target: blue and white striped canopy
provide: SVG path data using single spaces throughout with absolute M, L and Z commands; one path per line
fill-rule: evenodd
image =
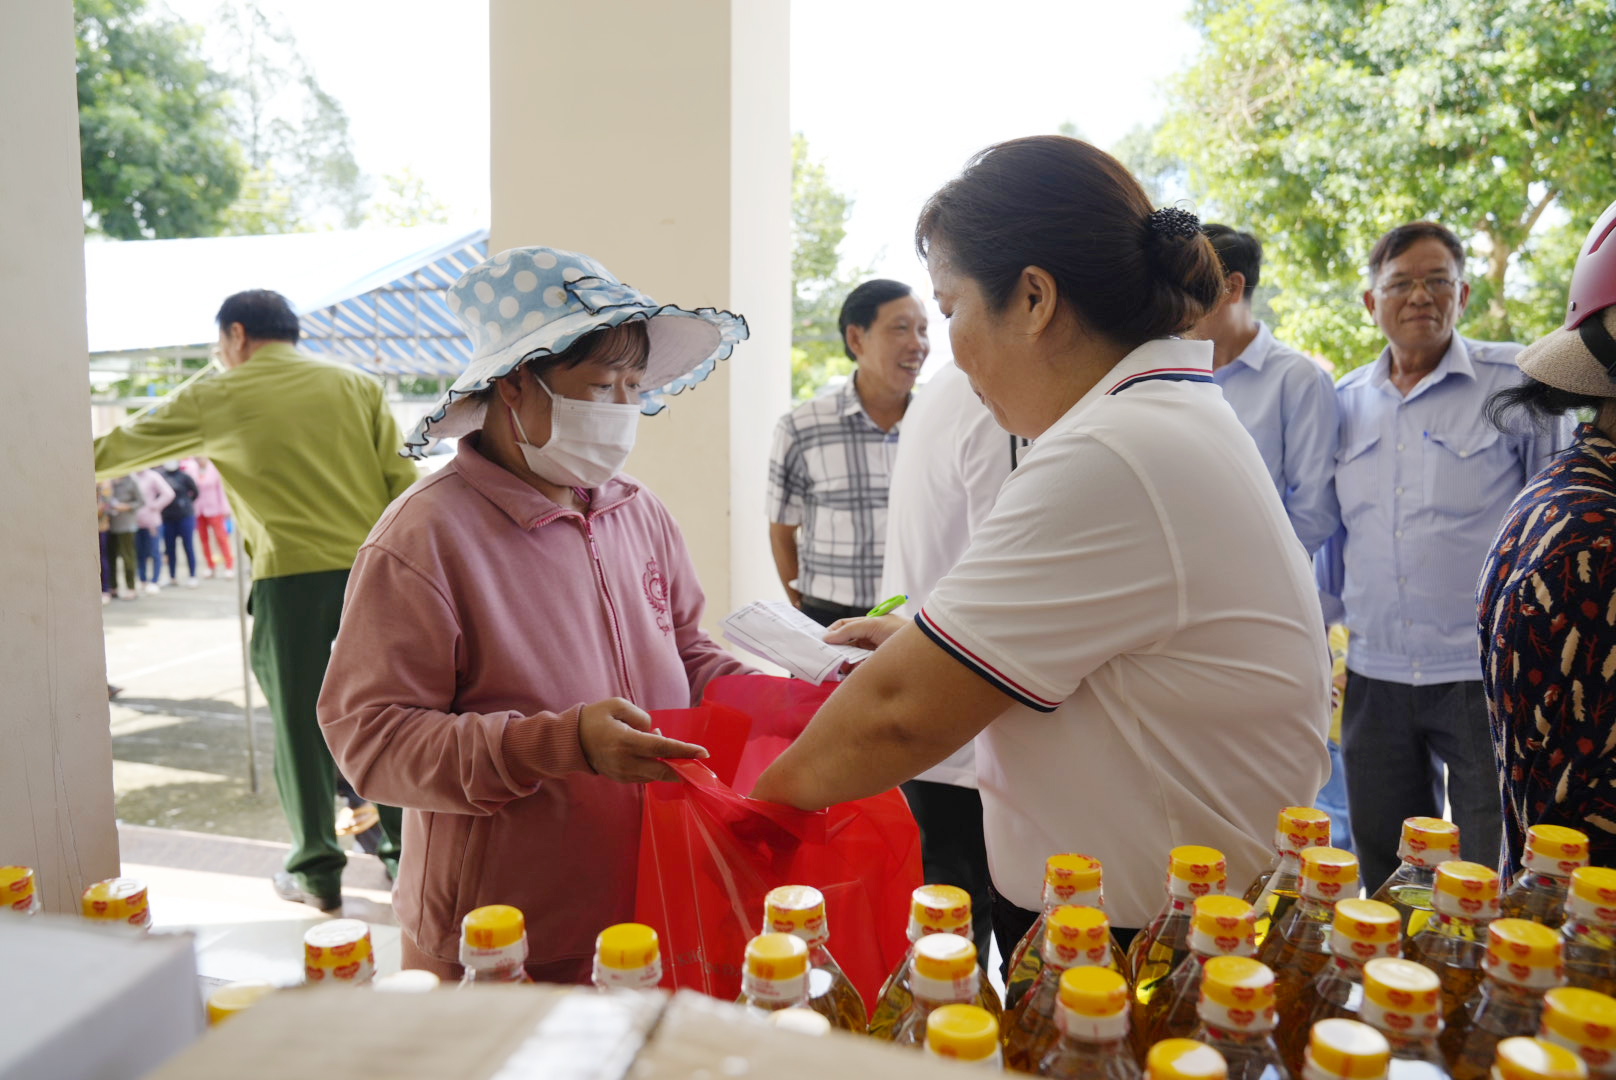
M 396 265 L 375 272 L 373 279 L 387 278 L 362 292 L 301 313 L 302 348 L 310 353 L 352 363 L 377 374 L 455 379 L 465 368 L 472 354 L 472 344 L 446 304 L 449 287 L 468 269 L 486 259 L 488 231 L 484 228 L 437 253 L 422 253 L 420 265 L 408 268 Z M 369 285 L 359 282 L 344 291 Z

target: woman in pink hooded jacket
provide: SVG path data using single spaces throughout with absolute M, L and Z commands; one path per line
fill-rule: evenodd
M 541 982 L 588 982 L 597 932 L 633 915 L 642 782 L 673 777 L 660 758 L 705 756 L 703 748 L 656 735 L 646 710 L 690 707 L 713 676 L 748 671 L 700 629 L 704 599 L 679 529 L 655 495 L 621 472 L 641 413 L 661 410 L 660 394 L 693 386 L 747 334 L 744 319 L 726 312 L 665 307 L 621 283 L 588 257 L 544 247 L 504 251 L 465 274 L 449 295 L 477 350 L 466 372 L 406 441 L 417 454 L 434 438 L 461 436 L 454 462 L 413 487 L 388 509 L 357 556 L 320 702 L 320 722 L 340 768 L 364 798 L 405 807 L 403 851 L 393 903 L 403 931 L 404 964 L 456 978 L 460 921 L 471 908 L 498 903 L 519 907 L 527 918 L 530 975 Z

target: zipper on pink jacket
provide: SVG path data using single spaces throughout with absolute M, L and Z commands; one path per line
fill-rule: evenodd
M 588 544 L 596 572 L 597 580 L 606 604 L 609 626 L 613 639 L 620 672 L 625 690 L 624 699 L 635 702 L 635 694 L 626 663 L 626 652 L 620 630 L 614 604 L 605 578 L 603 566 L 593 532 L 590 518 L 587 512 L 582 518 Z

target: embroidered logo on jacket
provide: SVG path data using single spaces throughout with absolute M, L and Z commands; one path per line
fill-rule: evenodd
M 668 617 L 669 606 L 666 580 L 655 558 L 648 560 L 642 580 L 642 585 L 645 596 L 654 613 L 657 627 L 666 634 L 671 633 L 671 623 Z

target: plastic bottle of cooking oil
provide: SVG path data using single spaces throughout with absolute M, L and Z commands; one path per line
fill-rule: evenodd
M 1363 985 L 1364 989 L 1359 1018 L 1386 1037 L 1391 1054 L 1387 1080 L 1449 1080 L 1446 1064 L 1438 1043 L 1442 1030 L 1440 981 L 1431 970 L 1409 960 L 1385 957 L 1373 959 L 1364 965 Z
M 1527 919 L 1557 930 L 1563 924 L 1570 877 L 1576 869 L 1589 865 L 1589 843 L 1587 835 L 1572 828 L 1550 825 L 1536 825 L 1528 829 L 1522 871 L 1502 896 L 1502 912 L 1505 917 Z
M 463 919 L 459 956 L 463 971 L 462 985 L 494 983 L 532 983 L 525 968 L 529 950 L 525 930 L 525 919 L 520 909 L 507 905 L 489 905 L 473 909 Z
M 1560 987 L 1545 992 L 1539 1037 L 1573 1052 L 1583 1060 L 1590 1076 L 1598 1080 L 1616 1079 L 1616 999 L 1597 991 L 1573 987 Z
M 1275 923 L 1267 938 L 1260 944 L 1257 957 L 1275 972 L 1280 999 L 1287 999 L 1308 983 L 1329 958 L 1328 939 L 1335 904 L 1338 900 L 1356 897 L 1359 891 L 1358 862 L 1354 855 L 1341 849 L 1313 847 L 1301 852 L 1300 893 L 1298 901 Z
M 1565 908 L 1566 918 L 1560 929 L 1564 961 L 1570 986 L 1616 996 L 1616 869 L 1583 866 L 1572 873 Z
M 972 934 L 971 896 L 962 889 L 945 885 L 926 885 L 913 890 L 908 925 L 908 936 L 911 948 L 883 985 L 871 1015 L 869 1035 L 890 1039 L 893 1026 L 913 1000 L 909 984 L 910 970 L 914 954 L 913 945 L 925 936 L 938 933 L 952 933 L 967 937 Z M 994 988 L 985 979 L 980 981 L 976 1004 L 989 1012 L 998 1020 L 1002 1015 L 1003 1007 Z
M 1390 1062 L 1390 1049 L 1385 1038 L 1373 1028 L 1358 1021 L 1337 1018 L 1324 1021 L 1315 1026 L 1310 1034 L 1302 1075 L 1303 1080 L 1385 1080 Z
M 1103 870 L 1100 861 L 1086 855 L 1065 852 L 1047 858 L 1040 916 L 1012 952 L 1009 963 L 1009 976 L 1006 984 L 1005 1009 L 1011 1011 L 1031 987 L 1042 964 L 1042 944 L 1046 921 L 1051 912 L 1060 906 L 1080 906 L 1104 909 L 1102 880 Z M 1126 953 L 1113 942 L 1114 955 L 1120 960 Z
M 1402 939 L 1400 915 L 1393 906 L 1378 901 L 1349 898 L 1337 902 L 1329 942 L 1331 958 L 1307 984 L 1286 983 L 1288 988 L 1300 986 L 1300 991 L 1281 1000 L 1278 1007 L 1284 1031 L 1280 1042 L 1287 1067 L 1298 1074 L 1302 1068 L 1308 1033 L 1315 1022 L 1334 1017 L 1358 1019 L 1363 997 L 1363 967 L 1371 959 L 1400 956 Z
M 1042 951 L 1044 963 L 1032 987 L 1006 1016 L 1004 1026 L 1006 1039 L 1005 1058 L 1008 1068 L 1032 1073 L 1059 1037 L 1058 1006 L 1060 977 L 1068 969 L 1088 966 L 1106 968 L 1122 974 L 1112 947 L 1110 927 L 1106 915 L 1100 909 L 1084 907 L 1062 907 L 1055 910 L 1047 921 Z
M 936 934 L 924 937 L 913 945 L 910 978 L 912 1002 L 893 1026 L 891 1040 L 894 1044 L 919 1047 L 925 1043 L 928 1018 L 935 1010 L 948 1005 L 973 1005 L 982 979 L 975 947 L 971 939 L 955 934 Z
M 1500 1042 L 1511 1037 L 1535 1035 L 1540 1026 L 1544 992 L 1565 983 L 1559 936 L 1547 927 L 1521 919 L 1501 918 L 1488 925 L 1486 973 L 1478 989 L 1451 1021 L 1440 1042 L 1455 1080 L 1483 1080 L 1488 1076 Z
M 1217 956 L 1253 957 L 1256 951 L 1255 928 L 1257 916 L 1250 903 L 1228 896 L 1210 896 L 1198 899 L 1192 907 L 1191 959 L 1181 964 L 1145 1006 L 1135 1005 L 1134 1024 L 1142 1044 L 1148 1046 L 1167 1038 L 1191 1037 L 1199 1024 L 1198 1008 L 1201 995 L 1200 988 L 1206 962 Z
M 927 1021 L 925 1051 L 928 1056 L 945 1058 L 994 1071 L 1002 1070 L 1003 1065 L 999 1039 L 999 1024 L 995 1017 L 982 1008 L 972 1005 L 947 1005 L 933 1011 Z
M 1323 811 L 1305 807 L 1286 807 L 1279 812 L 1275 838 L 1275 855 L 1273 861 L 1248 887 L 1243 897 L 1257 912 L 1257 941 L 1260 948 L 1275 921 L 1279 920 L 1299 898 L 1300 876 L 1300 852 L 1311 847 L 1328 847 L 1330 842 L 1330 819 Z
M 1072 967 L 1061 974 L 1057 1012 L 1058 1041 L 1030 1071 L 1058 1080 L 1138 1080 L 1142 1075 L 1128 1027 L 1131 997 L 1125 978 L 1111 969 L 1095 967 Z
M 1407 943 L 1406 956 L 1435 972 L 1441 979 L 1444 1017 L 1450 1017 L 1463 1006 L 1480 984 L 1486 959 L 1486 927 L 1500 915 L 1500 876 L 1491 868 L 1471 862 L 1451 861 L 1440 864 L 1434 873 L 1433 916 Z
M 809 946 L 809 988 L 810 1008 L 824 1016 L 837 1028 L 862 1033 L 867 1030 L 868 1020 L 865 1006 L 856 989 L 832 956 L 828 947 L 829 936 L 824 897 L 817 889 L 806 886 L 783 886 L 770 890 L 765 899 L 764 932 L 792 933 Z
M 1399 849 L 1400 866 L 1376 891 L 1371 898 L 1395 907 L 1401 916 L 1405 941 L 1423 928 L 1433 912 L 1434 871 L 1443 862 L 1459 859 L 1459 831 L 1457 826 L 1442 819 L 1429 817 L 1412 817 L 1403 821 Z
M 1175 968 L 1190 955 L 1191 904 L 1203 896 L 1225 894 L 1227 885 L 1227 864 L 1223 853 L 1213 848 L 1196 845 L 1174 847 L 1169 854 L 1166 905 L 1145 928 L 1140 931 L 1130 945 L 1125 972 L 1132 982 L 1136 1003 L 1146 1006 Z
M 636 923 L 623 923 L 608 927 L 597 936 L 592 976 L 592 984 L 599 990 L 633 989 L 646 990 L 659 986 L 663 973 L 658 936 L 652 927 Z
M 745 949 L 742 991 L 738 1003 L 749 1011 L 766 1019 L 773 1013 L 788 1009 L 808 1007 L 808 947 L 801 939 L 789 934 L 767 933 L 752 938 Z
M 1208 960 L 1203 974 L 1198 1012 L 1200 1023 L 1193 1038 L 1217 1049 L 1227 1063 L 1229 1080 L 1291 1080 L 1291 1075 L 1284 1065 L 1273 1036 L 1278 1020 L 1274 996 L 1275 980 L 1272 972 L 1261 962 L 1251 958 L 1227 956 Z
M 1574 1053 L 1546 1040 L 1524 1037 L 1513 1037 L 1500 1042 L 1494 1064 L 1490 1072 L 1491 1080 L 1586 1080 L 1589 1074 L 1584 1064 Z

